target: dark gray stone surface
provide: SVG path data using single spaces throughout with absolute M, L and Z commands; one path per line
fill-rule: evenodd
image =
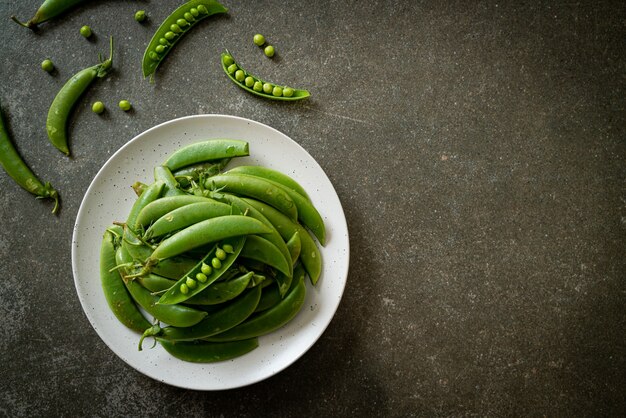
M 0 416 L 404 416 L 616 416 L 625 410 L 625 284 L 626 272 L 625 6 L 621 1 L 584 2 L 296 1 L 227 2 L 229 16 L 208 19 L 179 43 L 159 70 L 154 85 L 140 77 L 140 59 L 153 30 L 180 1 L 91 1 L 33 33 L 7 20 L 12 13 L 26 20 L 41 1 L 0 1 L 0 100 L 16 145 L 33 170 L 60 190 L 64 202 L 60 216 L 51 216 L 49 203 L 36 201 L 0 171 L 0 212 L 4 223 L 0 236 Z M 74 289 L 70 253 L 72 229 L 83 194 L 100 167 L 121 145 L 150 127 L 178 116 L 209 113 L 229 114 L 254 119 L 286 133 L 317 159 L 332 181 L 344 206 L 350 232 L 351 266 L 345 293 L 337 314 L 320 340 L 294 365 L 266 381 L 228 392 L 192 392 L 163 385 L 134 371 L 104 345 L 86 319 Z M 71 125 L 73 159 L 66 158 L 49 145 L 44 129 L 47 110 L 56 92 L 73 73 L 96 62 L 98 52 L 108 53 L 108 35 L 116 36 L 115 72 L 89 90 L 77 107 Z M 217 54 L 228 47 L 247 68 L 269 79 L 311 88 L 311 101 L 287 104 L 262 100 L 237 89 L 222 74 Z M 255 32 L 263 32 L 279 51 L 273 60 L 266 59 L 250 39 Z M 99 99 L 109 107 L 103 118 L 91 113 L 90 104 Z M 38 65 L 49 56 L 59 69 L 50 77 Z M 78 28 L 89 23 L 97 36 L 91 42 L 80 37 Z M 142 8 L 150 15 L 145 26 L 133 21 L 134 10 Z M 135 111 L 123 114 L 115 105 L 121 99 L 131 100 Z

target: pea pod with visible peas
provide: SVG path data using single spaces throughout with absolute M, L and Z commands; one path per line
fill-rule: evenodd
M 149 76 L 153 80 L 154 73 L 159 65 L 168 53 L 184 34 L 198 22 L 207 17 L 215 14 L 226 13 L 228 9 L 218 2 L 214 0 L 190 0 L 173 11 L 163 22 L 156 31 L 148 45 L 145 51 L 142 62 L 142 70 L 144 78 Z
M 216 305 L 233 299 L 241 294 L 248 286 L 255 273 L 251 271 L 240 276 L 230 280 L 213 284 L 194 296 L 186 300 L 186 303 L 196 305 Z
M 18 20 L 16 16 L 11 16 L 12 20 L 20 25 L 35 31 L 38 25 L 52 19 L 74 6 L 84 1 L 85 0 L 45 0 L 30 20 L 24 23 Z

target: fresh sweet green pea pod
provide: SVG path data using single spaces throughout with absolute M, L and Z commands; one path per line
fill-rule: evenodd
M 84 1 L 85 0 L 45 0 L 38 9 L 32 18 L 25 23 L 18 20 L 16 16 L 11 16 L 11 19 L 20 25 L 27 28 L 34 30 L 38 27 L 38 25 L 52 19 L 68 10 L 74 6 Z
M 179 230 L 204 220 L 221 216 L 231 215 L 231 207 L 226 204 L 214 201 L 192 203 L 175 209 L 156 220 L 146 231 L 143 237 L 145 239 L 154 239 Z
M 207 313 L 182 305 L 162 305 L 158 303 L 159 298 L 152 295 L 150 291 L 134 280 L 124 280 L 125 285 L 133 299 L 137 303 L 147 312 L 159 321 L 164 322 L 170 325 L 180 327 L 188 327 L 196 324 L 206 317 Z M 121 245 L 116 252 L 116 262 L 118 267 L 120 267 L 120 274 L 127 276 L 130 272 L 124 267 L 133 262 L 132 258 L 126 250 L 125 246 Z
M 214 200 L 204 197 L 184 194 L 179 196 L 169 196 L 160 198 L 148 204 L 139 212 L 134 225 L 134 229 L 138 230 L 141 228 L 146 229 L 150 224 L 164 215 L 178 208 L 192 203 L 205 202 L 214 202 Z
M 152 263 L 182 254 L 197 247 L 213 242 L 217 242 L 232 237 L 254 234 L 263 234 L 272 231 L 269 227 L 257 220 L 246 216 L 238 215 L 229 215 L 205 220 L 192 225 L 179 231 L 162 241 L 156 248 L 150 257 Z
M 157 341 L 159 341 L 164 349 L 173 356 L 184 361 L 199 363 L 210 363 L 228 360 L 244 355 L 258 347 L 258 339 L 254 338 L 246 340 L 224 343 L 213 343 L 202 341 L 196 341 L 192 342 L 184 341 L 169 341 L 165 339 L 157 337 Z
M 230 139 L 212 139 L 191 144 L 179 149 L 169 156 L 163 165 L 167 167 L 173 172 L 186 167 L 204 162 L 236 157 L 249 156 L 249 145 L 246 141 Z
M 302 186 L 291 177 L 281 172 L 267 167 L 261 166 L 244 165 L 242 166 L 238 166 L 228 170 L 226 173 L 233 173 L 246 174 L 264 178 L 273 181 L 291 189 L 304 197 L 308 200 L 310 200 L 308 195 Z
M 295 232 L 298 232 L 301 242 L 301 249 L 300 258 L 306 270 L 313 285 L 317 283 L 322 271 L 322 259 L 321 254 L 315 242 L 309 234 L 307 230 L 296 222 L 291 221 L 288 217 L 271 206 L 253 199 L 243 199 L 258 210 L 270 221 L 285 240 L 289 240 Z
M 251 271 L 231 280 L 214 283 L 199 293 L 185 301 L 185 303 L 195 305 L 214 305 L 223 303 L 233 299 L 240 295 L 248 286 L 255 273 Z
M 67 128 L 69 116 L 78 100 L 87 89 L 96 79 L 105 77 L 111 70 L 112 66 L 113 44 L 113 39 L 111 36 L 110 41 L 110 55 L 108 59 L 98 64 L 80 71 L 70 78 L 56 95 L 49 109 L 46 122 L 46 128 L 49 140 L 55 147 L 67 155 L 71 154 L 68 145 Z
M 233 158 L 222 158 L 222 159 L 207 161 L 184 167 L 173 172 L 174 175 L 177 179 L 182 178 L 197 181 L 201 175 L 208 177 L 219 174 L 228 164 Z
M 270 205 L 279 210 L 293 220 L 297 220 L 298 217 L 297 208 L 293 200 L 284 189 L 265 179 L 244 174 L 223 174 L 211 177 L 206 181 L 205 188 L 212 190 L 218 190 L 242 196 L 254 198 Z
M 112 232 L 108 230 L 104 234 L 100 251 L 100 276 L 103 292 L 108 305 L 111 310 L 117 319 L 128 328 L 142 333 L 150 324 L 139 310 L 133 301 L 119 273 L 116 269 L 116 252 L 114 244 L 114 236 Z
M 248 290 L 242 295 L 235 300 L 216 312 L 210 314 L 196 325 L 187 328 L 167 327 L 161 329 L 160 337 L 170 340 L 180 340 L 189 341 L 209 337 L 232 328 L 241 323 L 253 313 L 260 299 L 262 290 L 258 286 Z
M 297 230 L 287 242 L 286 244 L 291 256 L 292 263 L 295 263 L 299 257 L 301 252 L 301 241 L 300 236 Z
M 282 301 L 283 297 L 276 286 L 270 285 L 263 288 L 261 298 L 254 312 L 260 312 L 273 307 Z M 294 268 L 293 280 L 289 284 L 288 290 L 289 292 L 298 284 L 300 280 L 304 280 L 306 273 L 300 262 Z
M 142 193 L 133 205 L 130 211 L 126 221 L 126 225 L 130 226 L 135 225 L 137 217 L 143 208 L 151 202 L 158 199 L 165 185 L 164 181 L 156 181 L 149 186 Z
M 137 181 L 130 185 L 137 196 L 137 197 L 141 196 L 141 195 L 146 188 L 147 190 L 148 185 L 144 183 Z
M 304 304 L 306 293 L 306 284 L 301 276 L 295 285 L 281 302 L 271 308 L 257 314 L 253 315 L 240 324 L 226 331 L 204 339 L 211 342 L 224 342 L 244 340 L 264 335 L 274 331 L 285 325 L 296 316 Z
M 151 273 L 146 275 L 135 278 L 135 280 L 148 290 L 153 293 L 158 293 L 164 291 L 168 289 L 176 283 L 176 280 L 171 279 Z
M 154 169 L 154 175 L 155 181 L 163 181 L 165 184 L 162 194 L 162 196 L 176 196 L 185 195 L 185 192 L 179 188 L 179 185 L 175 178 L 167 167 L 161 166 L 156 166 Z
M 54 200 L 55 204 L 51 213 L 57 213 L 59 206 L 59 196 L 57 191 L 48 183 L 42 183 L 22 159 L 14 145 L 5 126 L 1 107 L 0 110 L 0 163 L 9 176 L 15 180 L 19 186 L 39 198 L 50 198 Z
M 175 285 L 162 295 L 159 301 L 160 304 L 175 304 L 183 302 L 198 294 L 208 287 L 227 271 L 240 254 L 246 240 L 246 236 L 240 236 L 230 237 L 220 241 L 220 245 L 229 245 L 233 247 L 233 252 L 226 255 L 225 259 L 221 261 L 219 266 L 212 265 L 210 271 L 203 272 L 203 268 L 209 265 L 215 258 L 215 252 L 219 248 L 217 245 L 201 260 L 189 271 L 180 278 Z M 203 273 L 206 278 L 201 281 L 197 279 L 198 273 Z M 189 280 L 193 281 L 193 287 L 189 287 Z M 183 291 L 183 284 L 187 286 L 187 292 Z
M 288 276 L 292 276 L 291 264 L 292 266 L 291 259 L 285 259 L 285 258 L 278 248 L 266 239 L 256 235 L 250 235 L 247 238 L 240 255 L 241 257 L 258 261 L 276 269 L 277 270 Z

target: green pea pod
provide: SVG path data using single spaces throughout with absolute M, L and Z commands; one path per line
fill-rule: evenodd
M 249 145 L 246 141 L 230 139 L 213 139 L 194 143 L 181 148 L 176 151 L 169 156 L 163 165 L 167 167 L 173 172 L 192 165 L 221 159 L 245 156 L 249 156 Z
M 224 174 L 213 176 L 206 180 L 205 189 L 217 190 L 256 199 L 268 204 L 277 209 L 293 220 L 297 220 L 298 216 L 297 208 L 293 200 L 285 190 L 265 179 L 258 177 L 242 174 Z
M 269 227 L 257 220 L 246 216 L 238 215 L 228 215 L 209 219 L 196 223 L 179 231 L 162 241 L 156 248 L 150 257 L 152 263 L 179 255 L 202 245 L 223 240 L 227 238 L 252 234 L 263 234 L 272 231 Z
M 161 166 L 156 166 L 154 169 L 154 177 L 156 181 L 160 180 L 164 182 L 165 184 L 164 190 L 162 194 L 164 196 L 178 196 L 183 195 L 186 193 L 178 187 L 179 185 L 175 178 L 167 167 Z
M 211 15 L 225 13 L 229 10 L 215 0 L 190 0 L 173 11 L 162 23 L 156 31 L 146 49 L 142 61 L 142 69 L 144 78 L 150 76 L 153 81 L 153 75 L 159 65 L 168 53 L 183 35 L 199 21 Z
M 156 274 L 151 273 L 146 275 L 135 278 L 135 280 L 148 290 L 153 293 L 158 293 L 164 291 L 168 289 L 176 283 L 176 281 Z
M 267 167 L 261 166 L 244 165 L 235 167 L 227 171 L 226 173 L 233 173 L 246 174 L 264 178 L 273 181 L 291 189 L 309 200 L 310 200 L 308 195 L 302 186 L 291 177 L 281 172 Z
M 258 261 L 276 269 L 284 274 L 288 276 L 292 276 L 291 265 L 291 259 L 286 259 L 280 251 L 270 242 L 266 239 L 255 235 L 249 235 L 243 248 L 240 255 L 242 257 Z
M 130 227 L 136 223 L 137 216 L 145 206 L 159 198 L 165 185 L 164 181 L 156 181 L 145 189 L 133 205 L 130 211 L 126 221 L 126 225 Z
M 304 304 L 306 293 L 306 284 L 301 276 L 296 284 L 282 301 L 273 307 L 250 317 L 240 324 L 226 331 L 204 339 L 204 340 L 214 342 L 224 342 L 244 340 L 264 335 L 274 331 L 285 325 L 296 316 Z
M 161 329 L 160 337 L 170 340 L 184 340 L 189 341 L 209 337 L 232 328 L 241 323 L 253 313 L 261 297 L 261 288 L 257 286 L 251 289 L 231 303 L 227 304 L 224 308 L 210 314 L 196 325 L 187 328 L 167 327 Z
M 305 229 L 297 223 L 292 221 L 286 216 L 271 206 L 252 199 L 243 199 L 258 210 L 273 224 L 284 240 L 289 240 L 295 232 L 298 232 L 301 242 L 301 249 L 300 258 L 306 270 L 313 285 L 317 283 L 322 271 L 322 259 L 321 254 L 313 239 Z
M 185 301 L 187 304 L 200 305 L 215 305 L 223 303 L 233 299 L 240 295 L 248 286 L 255 273 L 251 271 L 231 280 L 214 283 L 199 293 L 190 298 Z
M 82 70 L 70 78 L 56 95 L 49 109 L 46 124 L 46 128 L 49 140 L 55 147 L 67 155 L 71 154 L 68 145 L 67 128 L 69 116 L 78 100 L 87 89 L 96 79 L 105 77 L 111 70 L 112 66 L 113 44 L 113 39 L 111 36 L 110 41 L 110 54 L 107 60 L 88 68 Z
M 203 202 L 214 202 L 214 200 L 204 197 L 184 194 L 179 196 L 169 196 L 160 198 L 146 205 L 138 214 L 134 225 L 134 229 L 146 228 L 154 221 L 171 211 L 178 208 L 192 203 Z
M 231 215 L 231 206 L 226 204 L 214 201 L 206 201 L 202 202 L 193 203 L 177 208 L 162 216 L 151 225 L 146 231 L 143 237 L 145 240 L 154 239 L 179 230 L 204 220 L 221 216 Z
M 208 161 L 199 163 L 176 170 L 173 174 L 178 179 L 184 178 L 188 181 L 192 180 L 197 181 L 201 175 L 207 177 L 219 174 L 231 160 L 231 158 L 223 158 L 221 159 Z
M 136 195 L 139 197 L 148 186 L 144 183 L 137 181 L 131 185 L 131 186 Z
M 158 303 L 159 298 L 153 295 L 139 283 L 133 280 L 124 280 L 124 283 L 134 301 L 142 307 L 148 313 L 158 320 L 173 326 L 182 327 L 188 327 L 196 324 L 202 320 L 208 313 L 201 311 L 182 305 L 162 305 Z M 126 266 L 132 259 L 124 246 L 120 246 L 116 252 L 116 262 L 118 266 Z M 120 267 L 121 274 L 129 275 L 125 267 Z
M 234 249 L 231 253 L 227 253 L 224 260 L 219 260 L 219 265 L 214 265 L 213 260 L 216 256 L 216 252 L 219 247 L 215 246 L 200 262 L 178 280 L 177 283 L 161 296 L 159 303 L 165 305 L 174 304 L 182 302 L 201 292 L 209 286 L 228 270 L 240 254 L 246 240 L 246 236 L 229 237 L 221 241 L 222 246 L 229 245 Z M 211 266 L 211 271 L 207 274 L 202 271 L 205 266 Z M 202 280 L 198 279 L 198 273 L 203 273 Z
M 263 293 L 255 311 L 258 312 L 266 310 L 278 304 L 283 298 L 277 287 L 272 285 L 263 286 Z M 306 273 L 301 263 L 298 263 L 294 268 L 293 280 L 289 282 L 288 292 L 292 291 L 294 287 L 298 284 L 300 280 L 304 280 Z
M 57 191 L 48 183 L 42 183 L 22 159 L 12 142 L 4 123 L 2 111 L 0 106 L 0 164 L 10 177 L 14 179 L 17 184 L 27 191 L 39 198 L 50 198 L 54 200 L 55 204 L 51 213 L 57 213 L 59 206 L 59 196 Z
M 299 257 L 301 252 L 301 243 L 300 236 L 297 230 L 287 242 L 286 245 L 289 250 L 291 257 L 292 263 L 295 263 Z
M 136 306 L 126 288 L 120 274 L 115 268 L 117 266 L 113 235 L 109 230 L 105 231 L 100 250 L 100 276 L 103 292 L 108 305 L 111 310 L 117 319 L 128 328 L 142 333 L 150 324 Z
M 156 337 L 165 350 L 173 356 L 184 361 L 199 363 L 210 363 L 228 360 L 244 355 L 258 347 L 258 339 L 254 338 L 246 340 L 226 343 L 213 343 L 201 341 L 188 342 L 186 341 L 169 341 L 165 339 Z
M 24 23 L 18 20 L 15 16 L 11 16 L 11 19 L 20 25 L 32 30 L 36 29 L 38 25 L 52 19 L 73 7 L 74 6 L 84 1 L 85 0 L 45 0 L 30 20 Z

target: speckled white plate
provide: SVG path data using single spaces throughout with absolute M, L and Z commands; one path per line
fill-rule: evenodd
M 222 115 L 199 115 L 176 119 L 156 126 L 137 136 L 115 153 L 102 167 L 90 185 L 80 207 L 73 232 L 72 253 L 72 264 L 76 290 L 86 315 L 97 333 L 113 352 L 135 369 L 152 378 L 174 386 L 198 390 L 221 390 L 245 386 L 265 379 L 281 371 L 297 360 L 317 341 L 332 319 L 340 302 L 347 278 L 349 263 L 349 245 L 347 225 L 340 201 L 330 181 L 316 161 L 298 144 L 277 130 L 252 120 Z M 302 311 L 284 327 L 259 339 L 259 347 L 244 356 L 224 362 L 209 364 L 187 363 L 172 357 L 158 345 L 150 350 L 151 341 L 145 342 L 143 352 L 137 349 L 139 335 L 120 324 L 108 307 L 101 288 L 99 276 L 99 249 L 105 228 L 115 221 L 124 221 L 136 197 L 131 187 L 135 181 L 152 182 L 153 167 L 163 162 L 173 151 L 187 144 L 213 138 L 229 138 L 247 140 L 250 145 L 250 157 L 232 159 L 231 166 L 247 164 L 261 165 L 276 169 L 292 176 L 306 189 L 325 222 L 327 230 L 327 246 L 320 247 L 323 258 L 323 272 L 315 288 L 307 282 L 307 296 Z

